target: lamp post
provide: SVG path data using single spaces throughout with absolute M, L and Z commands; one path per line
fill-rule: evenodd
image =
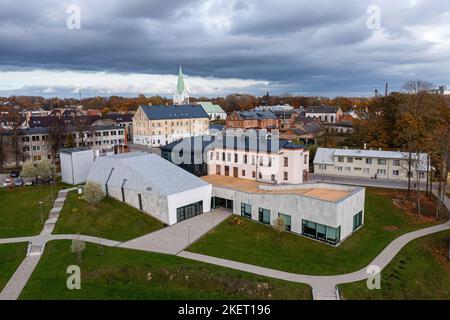
M 51 191 L 52 203 L 52 205 L 54 201 L 53 186 L 53 181 L 54 180 L 50 181 Z
M 188 242 L 189 246 L 191 242 L 191 238 L 190 229 L 191 225 L 189 223 L 188 225 Z
M 43 203 L 41 200 L 39 203 L 40 207 L 40 212 L 41 222 L 42 226 L 44 224 L 43 211 Z

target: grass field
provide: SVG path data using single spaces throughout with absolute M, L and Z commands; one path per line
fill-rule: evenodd
M 10 191 L 5 188 L 0 188 L 0 238 L 27 236 L 31 236 L 39 234 L 43 227 L 41 220 L 41 214 L 39 202 L 43 201 L 43 213 L 44 221 L 47 219 L 49 212 L 53 205 L 51 199 L 51 189 L 49 185 L 38 185 L 40 186 L 20 187 L 15 188 Z M 55 199 L 58 191 L 62 188 L 62 184 L 57 184 L 53 189 Z
M 81 200 L 75 191 L 70 191 L 67 197 L 64 206 L 53 233 L 56 234 L 78 234 L 96 236 L 119 241 L 126 241 L 157 230 L 164 227 L 163 223 L 123 203 L 111 198 L 105 198 L 96 208 Z
M 347 284 L 339 286 L 342 299 L 375 300 L 394 300 L 439 299 L 450 300 L 450 263 L 448 259 L 450 240 L 450 231 L 446 231 L 415 240 L 406 246 L 382 272 L 381 285 L 381 290 L 367 290 L 366 281 Z
M 13 244 L 1 244 L 0 247 L 0 291 L 2 290 L 24 258 L 25 258 L 27 250 L 27 243 L 15 243 Z
M 70 241 L 49 242 L 40 262 L 20 297 L 22 299 L 179 299 L 311 299 L 311 290 L 309 286 L 272 279 L 206 264 L 173 256 L 116 248 L 105 247 L 102 255 L 98 245 L 87 244 L 86 248 L 82 255 L 82 262 L 78 264 L 75 257 L 70 251 Z M 81 267 L 81 290 L 68 290 L 66 286 L 68 276 L 66 272 L 67 266 L 77 264 Z
M 277 240 L 277 233 L 273 228 L 247 219 L 244 225 L 236 225 L 225 222 L 218 226 L 214 231 L 209 233 L 188 248 L 189 251 L 267 267 L 290 272 L 315 275 L 332 275 L 355 271 L 367 265 L 387 244 L 400 235 L 417 229 L 426 227 L 436 223 L 435 221 L 428 219 L 424 221 L 411 214 L 407 213 L 393 204 L 392 196 L 401 191 L 366 188 L 365 225 L 338 247 L 333 247 L 289 233 L 283 233 L 280 240 Z

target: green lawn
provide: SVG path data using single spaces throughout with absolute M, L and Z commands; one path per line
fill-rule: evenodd
M 394 206 L 391 195 L 400 191 L 366 188 L 365 225 L 337 248 L 289 233 L 283 233 L 279 242 L 274 228 L 246 219 L 244 225 L 232 225 L 227 220 L 187 249 L 190 251 L 267 267 L 290 272 L 315 275 L 332 275 L 356 271 L 370 263 L 383 248 L 395 238 L 402 234 L 416 229 L 425 227 L 435 223 L 431 219 L 427 222 L 419 222 L 416 217 Z
M 0 238 L 27 236 L 31 236 L 39 234 L 43 227 L 41 220 L 41 216 L 39 202 L 43 201 L 43 211 L 44 221 L 46 220 L 53 205 L 51 199 L 51 189 L 49 185 L 41 186 L 17 187 L 9 191 L 4 188 L 0 188 Z M 54 197 L 57 198 L 57 192 L 62 188 L 62 184 L 57 184 L 53 189 Z
M 381 290 L 368 290 L 365 281 L 347 284 L 339 286 L 342 299 L 377 300 L 402 300 L 425 299 L 450 299 L 450 263 L 448 260 L 448 254 L 450 239 L 450 232 L 447 231 L 415 240 L 407 245 L 382 272 L 381 285 Z
M 311 290 L 309 286 L 272 279 L 185 259 L 179 257 L 117 248 L 105 247 L 102 255 L 97 245 L 87 244 L 86 249 L 83 253 L 81 264 L 77 263 L 75 256 L 70 251 L 70 241 L 55 241 L 47 244 L 43 257 L 21 295 L 20 299 L 180 299 L 311 299 Z M 77 264 L 81 267 L 81 290 L 68 290 L 66 286 L 68 276 L 66 272 L 67 266 Z
M 13 244 L 1 244 L 0 247 L 0 292 L 2 290 L 24 258 L 25 258 L 27 250 L 27 243 L 15 243 Z
M 65 201 L 64 206 L 53 233 L 56 234 L 78 234 L 96 236 L 119 241 L 126 241 L 157 230 L 164 227 L 163 223 L 123 203 L 111 198 L 106 198 L 96 207 L 91 206 L 81 199 L 75 191 L 70 191 Z

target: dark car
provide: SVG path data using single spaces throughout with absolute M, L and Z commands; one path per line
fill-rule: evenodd
M 18 178 L 20 174 L 18 171 L 13 171 L 10 173 L 10 177 L 13 178 Z
M 14 186 L 16 187 L 20 187 L 24 185 L 24 180 L 21 178 L 16 178 L 14 181 Z

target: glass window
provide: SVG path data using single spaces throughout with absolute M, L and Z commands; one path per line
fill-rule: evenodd
M 253 217 L 251 215 L 252 208 L 250 204 L 242 203 L 241 204 L 241 215 L 244 217 L 249 218 Z
M 380 165 L 386 165 L 386 159 L 377 159 L 377 164 Z
M 353 231 L 354 231 L 362 225 L 362 211 L 358 212 L 355 216 L 354 214 L 353 221 Z
M 393 166 L 400 166 L 400 160 L 393 160 Z
M 340 156 L 338 158 L 338 162 L 344 162 L 344 157 Z
M 279 214 L 279 218 L 282 218 L 284 221 L 285 226 L 285 230 L 290 231 L 291 231 L 291 216 L 289 215 L 284 214 L 280 213 Z
M 347 163 L 353 163 L 353 158 L 351 157 L 347 157 Z
M 270 224 L 270 210 L 262 208 L 259 208 L 259 222 L 266 224 Z
M 370 158 L 366 158 L 366 164 L 372 164 L 372 159 Z

